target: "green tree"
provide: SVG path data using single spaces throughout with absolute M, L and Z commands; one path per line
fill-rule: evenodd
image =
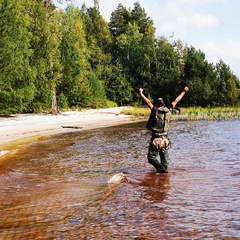
M 99 94 L 98 99 L 100 105 L 106 101 L 106 92 L 105 88 L 111 78 L 112 71 L 111 56 L 110 52 L 112 44 L 112 37 L 110 31 L 109 31 L 107 22 L 101 17 L 99 10 L 98 2 L 96 0 L 93 8 L 89 8 L 85 14 L 84 19 L 86 33 L 86 37 L 88 45 L 89 54 L 90 54 L 89 60 L 91 69 L 94 72 L 90 74 L 92 81 L 92 88 L 97 87 L 99 89 L 92 89 L 94 98 L 96 97 L 97 90 L 99 90 L 101 94 Z M 96 107 L 96 98 L 94 104 Z M 101 81 L 97 84 L 96 81 Z
M 149 91 L 151 95 L 154 99 L 160 97 L 164 98 L 166 102 L 170 102 L 176 96 L 176 92 L 179 92 L 181 71 L 179 59 L 179 54 L 174 48 L 167 40 L 165 37 L 162 37 L 158 40 L 156 40 L 156 62 L 155 64 L 156 68 L 153 77 L 152 77 Z
M 153 26 L 153 22 L 150 20 L 145 11 L 137 1 L 134 5 L 133 10 L 125 8 L 121 3 L 118 7 L 113 13 L 109 25 L 111 32 L 114 37 L 114 42 L 115 44 L 112 53 L 113 63 L 117 66 L 123 65 L 125 76 L 124 77 L 129 83 L 132 89 L 143 87 L 149 83 L 152 77 L 155 66 L 155 38 L 154 40 L 155 29 Z M 134 90 L 130 99 L 137 100 L 138 96 Z
M 79 9 L 72 6 L 68 6 L 65 13 L 62 13 L 62 24 L 61 28 L 62 34 L 62 39 L 60 47 L 61 51 L 61 62 L 63 69 L 60 83 L 57 87 L 57 94 L 59 99 L 58 101 L 61 107 L 86 107 L 90 105 L 92 95 L 89 80 L 88 82 L 88 77 L 90 69 L 90 65 L 88 61 L 89 55 L 86 39 L 86 35 L 83 24 L 82 19 L 82 13 Z
M 153 21 L 148 17 L 146 12 L 144 8 L 142 8 L 139 2 L 135 2 L 134 4 L 134 8 L 131 11 L 131 15 L 130 22 L 133 24 L 137 24 L 139 28 L 139 32 L 145 34 L 147 30 L 148 32 L 149 25 L 153 26 Z
M 187 54 L 186 56 L 184 72 L 184 76 L 183 78 L 185 83 L 192 89 L 191 91 L 191 95 L 189 94 L 187 99 L 194 105 L 202 106 L 205 107 L 209 105 L 212 105 L 213 103 L 210 96 L 212 95 L 212 85 L 216 78 L 216 73 L 214 72 L 214 68 L 213 64 L 208 63 L 208 62 L 205 58 L 205 54 L 201 51 L 200 50 L 196 51 L 196 49 L 192 46 L 188 48 Z
M 48 74 L 51 70 L 47 61 L 48 55 L 50 32 L 48 28 L 48 21 L 45 3 L 39 0 L 40 1 L 32 1 L 31 10 L 31 26 L 29 31 L 32 33 L 31 46 L 33 53 L 30 58 L 30 63 L 36 71 L 36 76 L 34 80 L 35 91 L 34 96 L 28 107 L 29 111 L 33 111 L 38 112 L 44 110 L 51 109 L 50 102 L 51 104 L 52 90 L 51 83 L 48 78 Z
M 114 67 L 111 79 L 106 87 L 107 95 L 110 100 L 115 102 L 119 105 L 127 104 L 133 100 L 133 97 L 132 92 L 135 90 L 131 87 L 130 82 L 127 78 L 126 75 L 125 71 L 121 64 L 118 64 Z
M 30 64 L 29 59 L 33 52 L 30 45 L 32 34 L 29 30 L 31 22 L 30 13 L 29 8 L 30 10 L 31 1 L 27 0 L 23 2 L 22 0 L 9 1 L 1 0 L 0 3 L 0 111 L 10 113 L 27 111 L 27 107 L 29 103 L 33 98 L 35 89 L 33 80 L 36 73 Z
M 109 24 L 109 28 L 111 32 L 111 33 L 115 38 L 121 35 L 122 34 L 126 33 L 127 28 L 128 24 L 129 23 L 131 18 L 131 14 L 130 10 L 125 7 L 121 4 L 119 4 L 116 10 L 112 12 Z
M 118 58 L 119 64 L 121 64 L 125 69 L 127 74 L 130 81 L 131 76 L 133 80 L 138 78 L 138 73 L 142 72 L 141 71 L 139 63 L 142 60 L 143 54 L 141 43 L 141 42 L 143 38 L 143 34 L 139 33 L 139 29 L 137 25 L 129 23 L 128 26 L 128 30 L 127 28 L 126 34 L 123 34 L 118 37 L 117 36 L 116 47 L 116 53 L 117 51 L 119 57 Z M 130 84 L 134 85 L 134 81 Z
M 215 89 L 213 99 L 214 97 L 214 102 L 218 105 L 222 106 L 235 105 L 240 102 L 239 101 L 239 96 L 240 98 L 239 91 L 239 85 L 239 81 L 236 76 L 232 73 L 229 66 L 221 59 L 216 65 L 217 80 L 215 82 L 215 86 L 214 84 Z
M 32 111 L 37 111 L 47 110 L 51 109 L 52 113 L 57 114 L 58 112 L 56 97 L 57 97 L 56 88 L 59 82 L 61 75 L 60 53 L 59 46 L 61 41 L 60 26 L 61 23 L 59 14 L 55 11 L 55 7 L 50 0 L 38 0 L 36 1 L 32 1 L 31 16 L 31 26 L 30 30 L 33 36 L 31 43 L 31 46 L 33 50 L 33 53 L 30 59 L 31 65 L 35 67 L 37 74 L 34 83 L 36 90 L 34 96 L 34 98 L 29 105 L 29 109 Z
M 47 0 L 45 0 L 46 6 L 46 11 L 47 23 L 48 23 L 46 27 L 47 33 L 47 40 L 48 42 L 46 47 L 47 49 L 46 54 L 46 62 L 48 67 L 46 75 L 50 82 L 52 95 L 52 102 L 51 107 L 53 115 L 58 113 L 57 100 L 57 92 L 56 94 L 57 85 L 59 84 L 61 75 L 60 74 L 61 70 L 60 55 L 60 48 L 59 50 L 61 40 L 59 15 L 56 11 L 52 11 L 52 7 L 48 5 L 49 1 L 51 4 L 51 1 Z

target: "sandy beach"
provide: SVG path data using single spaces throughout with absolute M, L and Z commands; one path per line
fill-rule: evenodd
M 72 131 L 79 131 L 88 130 L 96 128 L 106 127 L 130 122 L 135 120 L 131 117 L 133 116 L 121 114 L 122 110 L 127 107 L 114 107 L 116 108 L 100 109 L 96 110 L 96 109 L 80 111 L 75 111 L 63 112 L 58 115 L 54 115 L 48 114 L 49 115 L 37 114 L 15 114 L 7 116 L 3 115 L 0 115 L 0 156 L 6 154 L 7 150 L 10 145 L 17 145 L 26 142 L 32 141 L 43 136 L 47 136 L 64 133 Z

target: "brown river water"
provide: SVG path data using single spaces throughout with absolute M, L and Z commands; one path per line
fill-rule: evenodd
M 0 166 L 0 239 L 102 239 L 235 239 L 240 239 L 240 121 L 206 121 L 184 122 L 172 122 L 169 136 L 172 142 L 169 152 L 171 160 L 168 174 L 158 174 L 152 166 L 147 163 L 147 146 L 151 134 L 145 129 L 145 122 L 141 122 L 88 131 L 74 130 L 66 134 L 58 135 L 25 145 L 16 151 L 3 156 L 4 160 Z M 122 172 L 126 174 L 128 180 L 109 187 L 107 182 L 115 174 Z

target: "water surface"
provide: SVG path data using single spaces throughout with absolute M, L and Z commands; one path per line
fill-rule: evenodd
M 239 192 L 240 176 L 239 156 L 240 138 L 240 121 L 227 121 L 217 122 L 198 121 L 194 122 L 172 122 L 170 136 L 173 145 L 169 151 L 171 160 L 169 168 L 170 174 L 158 174 L 152 166 L 147 163 L 147 146 L 151 134 L 145 129 L 145 122 L 124 125 L 91 131 L 74 130 L 66 134 L 56 136 L 26 145 L 14 153 L 3 156 L 6 160 L 0 167 L 0 239 L 240 239 L 240 196 Z M 124 172 L 129 180 L 112 187 L 108 186 L 107 182 L 115 173 Z

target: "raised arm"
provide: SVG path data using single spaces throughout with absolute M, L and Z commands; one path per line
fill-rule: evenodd
M 148 105 L 148 107 L 152 110 L 154 106 L 153 105 L 149 99 L 143 94 L 143 90 L 141 87 L 139 90 L 139 94 L 144 102 Z
M 185 94 L 185 93 L 189 91 L 189 89 L 186 85 L 186 87 L 184 87 L 183 91 L 181 93 L 172 103 L 173 108 L 175 108 L 175 107 L 180 100 L 182 99 Z

